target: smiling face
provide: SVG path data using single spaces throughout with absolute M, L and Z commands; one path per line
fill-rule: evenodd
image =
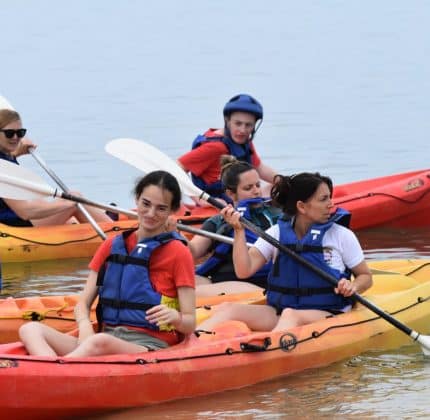
M 327 184 L 323 182 L 318 187 L 314 194 L 307 200 L 305 202 L 301 201 L 297 201 L 297 216 L 303 219 L 310 224 L 319 223 L 326 223 L 330 217 L 330 213 L 333 206 L 330 190 Z
M 242 200 L 260 197 L 262 196 L 260 179 L 258 173 L 255 169 L 251 169 L 239 175 L 239 180 L 236 192 L 227 189 L 226 192 L 232 199 L 236 203 Z
M 16 134 L 11 138 L 7 138 L 4 132 L 0 132 L 0 151 L 8 155 L 12 154 L 18 147 L 21 140 Z M 7 124 L 0 128 L 3 130 L 10 129 L 16 130 L 22 128 L 22 124 L 20 120 L 16 120 Z
M 154 236 L 164 232 L 165 230 L 167 220 L 172 211 L 172 200 L 173 196 L 171 192 L 156 185 L 148 185 L 143 190 L 139 197 L 136 200 L 137 210 L 139 221 L 139 229 L 144 236 Z
M 245 112 L 233 112 L 226 120 L 226 125 L 230 132 L 232 140 L 239 144 L 244 144 L 249 141 L 255 127 L 256 123 L 256 117 L 252 114 Z

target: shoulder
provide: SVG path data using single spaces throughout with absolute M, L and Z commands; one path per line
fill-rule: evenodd
M 279 240 L 280 236 L 279 226 L 280 225 L 277 224 L 273 225 L 265 231 L 266 233 L 272 237 L 277 240 Z M 272 245 L 262 238 L 260 236 L 254 244 L 254 246 L 260 249 L 260 248 L 273 247 L 273 245 Z
M 334 224 L 327 230 L 327 234 L 340 238 L 356 238 L 356 236 L 352 230 L 336 223 L 332 223 Z
M 212 232 L 216 232 L 222 224 L 226 223 L 225 222 L 223 218 L 220 214 L 218 214 L 211 217 L 204 222 L 201 229 L 206 230 Z
M 348 266 L 355 266 L 357 261 L 361 261 L 364 257 L 363 256 L 363 251 L 357 237 L 354 232 L 347 228 L 343 226 L 337 224 L 333 224 L 327 232 L 323 240 L 323 244 L 332 247 L 336 248 L 345 258 Z
M 185 255 L 190 253 L 189 247 L 180 240 L 176 239 L 177 240 L 172 240 L 168 242 L 163 246 L 161 248 L 164 254 L 169 255 L 167 254 L 171 254 L 174 258 L 181 258 Z

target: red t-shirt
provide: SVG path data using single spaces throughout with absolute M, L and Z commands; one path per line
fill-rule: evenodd
M 218 181 L 220 178 L 220 174 L 221 170 L 220 161 L 221 156 L 229 153 L 227 146 L 220 141 L 215 141 L 211 142 L 204 142 L 204 143 L 181 156 L 178 160 L 185 169 L 186 171 L 191 172 L 195 175 L 201 178 L 208 184 Z M 261 164 L 261 160 L 255 149 L 253 142 L 250 143 L 250 148 L 252 152 L 251 157 L 251 162 L 253 166 L 257 168 Z
M 149 263 L 149 269 L 152 285 L 156 291 L 163 295 L 174 298 L 177 297 L 177 287 L 195 287 L 194 261 L 190 251 L 186 245 L 179 241 L 175 240 L 156 248 L 151 255 Z M 114 237 L 110 237 L 101 244 L 91 261 L 88 267 L 93 271 L 98 272 L 108 256 L 110 255 L 112 244 Z M 165 341 L 170 344 L 175 344 L 179 339 L 176 333 L 168 332 L 160 332 L 144 328 L 134 328 Z M 137 235 L 133 233 L 126 238 L 126 247 L 129 254 L 137 244 Z M 128 326 L 126 327 L 133 329 L 133 327 Z

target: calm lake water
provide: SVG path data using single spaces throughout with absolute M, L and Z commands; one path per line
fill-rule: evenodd
M 81 191 L 87 198 L 108 203 L 112 201 L 125 208 L 133 206 L 130 190 L 139 172 L 104 152 L 105 143 L 117 137 L 132 137 L 150 142 L 174 158 L 188 150 L 194 137 L 207 128 L 221 125 L 221 109 L 228 98 L 239 92 L 251 93 L 263 103 L 266 118 L 255 140 L 258 151 L 265 162 L 284 174 L 306 170 L 321 171 L 341 183 L 428 167 L 428 140 L 430 129 L 430 3 L 423 1 L 315 1 L 299 2 L 275 0 L 270 2 L 210 0 L 140 2 L 135 0 L 53 3 L 46 0 L 35 2 L 20 0 L 1 4 L 1 93 L 17 108 L 32 139 L 39 144 L 38 152 L 69 188 Z M 232 392 L 121 413 L 110 418 L 234 418 L 335 417 L 412 418 L 429 416 L 430 366 L 415 345 L 392 352 L 370 353 L 321 369 Z M 4 295 L 64 294 L 78 292 L 87 273 L 87 260 L 4 265 Z M 358 233 L 368 259 L 430 257 L 430 230 L 380 230 Z M 30 156 L 21 158 L 21 164 L 35 171 L 53 185 Z

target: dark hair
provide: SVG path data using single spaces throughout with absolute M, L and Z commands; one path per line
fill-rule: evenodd
M 15 121 L 19 121 L 21 120 L 20 115 L 16 111 L 8 109 L 0 109 L 0 129 Z
M 271 189 L 271 196 L 273 204 L 282 208 L 285 213 L 291 216 L 295 215 L 297 212 L 297 202 L 300 201 L 305 202 L 314 195 L 319 186 L 323 183 L 327 184 L 331 196 L 333 191 L 333 185 L 332 180 L 328 177 L 320 175 L 318 172 L 314 173 L 303 172 L 296 175 L 288 176 L 276 175 L 274 179 L 274 183 Z
M 222 155 L 220 159 L 221 171 L 221 180 L 225 189 L 228 189 L 236 193 L 239 182 L 239 178 L 241 174 L 249 171 L 255 169 L 252 165 L 244 161 L 240 161 L 232 155 Z
M 159 171 L 154 171 L 147 174 L 143 177 L 137 180 L 134 190 L 134 194 L 136 198 L 140 196 L 146 187 L 152 185 L 160 187 L 161 189 L 169 191 L 172 195 L 171 210 L 176 211 L 180 208 L 181 195 L 181 191 L 178 183 L 175 177 L 168 172 L 161 170 L 157 170 Z

